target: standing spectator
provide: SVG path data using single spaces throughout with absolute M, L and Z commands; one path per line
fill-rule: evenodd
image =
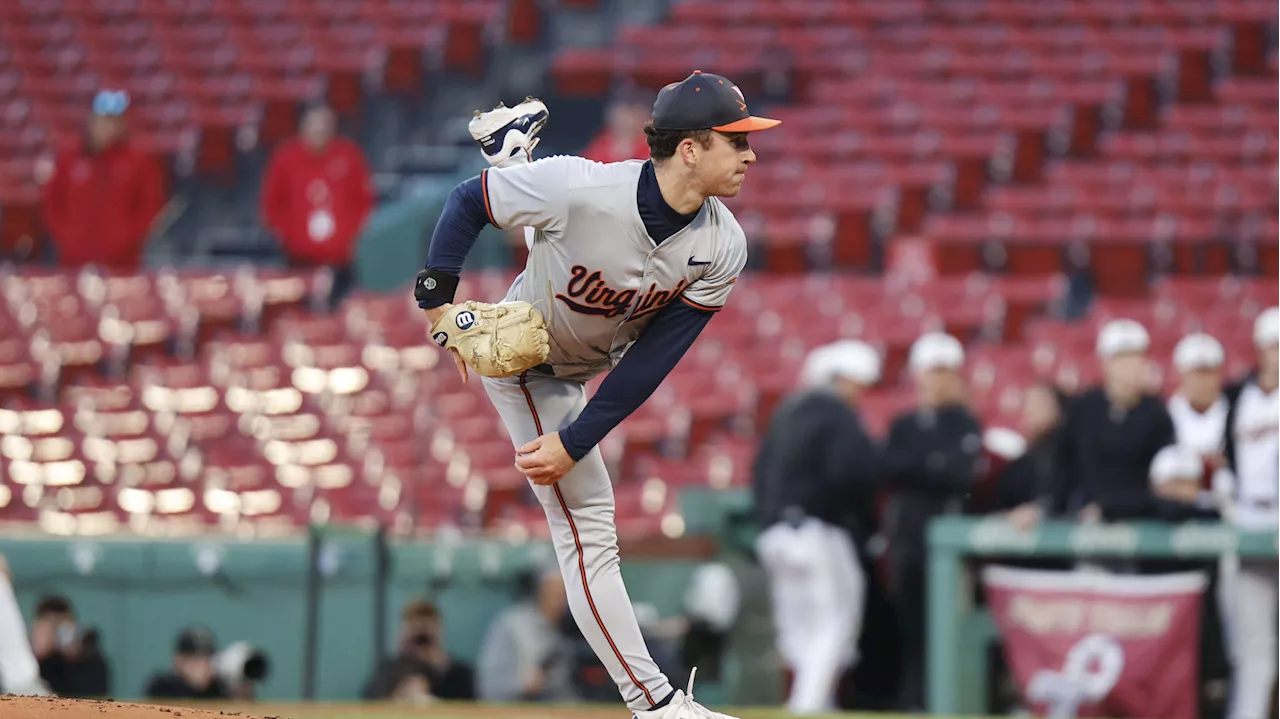
M 1043 514 L 1045 508 L 1038 504 L 1053 488 L 1054 467 L 1066 398 L 1057 388 L 1046 382 L 1040 382 L 1028 388 L 1025 394 L 1021 420 L 1021 429 L 1027 443 L 1026 451 L 1008 464 L 996 478 L 994 510 L 1010 510 L 1009 519 L 1016 526 L 1026 530 L 1036 523 Z
M 1149 507 L 1152 496 L 1146 479 L 1156 452 L 1174 441 L 1172 421 L 1159 399 L 1145 394 L 1148 375 L 1146 351 L 1150 340 L 1142 325 L 1129 320 L 1115 320 L 1104 325 L 1097 339 L 1097 353 L 1103 365 L 1104 386 L 1088 391 L 1068 405 L 1056 448 L 1052 484 L 1038 502 L 1022 504 L 1013 516 L 1020 526 L 1032 526 L 1047 514 L 1064 512 L 1092 522 L 1102 518 L 1101 499 L 1117 513 L 1127 507 Z
M 964 349 L 956 338 L 938 332 L 920 336 L 909 351 L 908 366 L 917 387 L 919 408 L 896 418 L 892 423 L 886 449 L 887 476 L 897 508 L 895 524 L 890 529 L 890 564 L 895 586 L 903 642 L 902 699 L 905 711 L 922 711 L 925 703 L 924 685 L 927 551 L 925 530 L 935 516 L 959 512 L 984 467 L 980 424 L 964 403 L 965 389 L 959 371 L 964 362 Z
M 1129 320 L 1114 320 L 1105 324 L 1099 332 L 1096 348 L 1103 370 L 1103 385 L 1084 393 L 1068 409 L 1058 453 L 1052 503 L 1053 510 L 1088 521 L 1125 518 L 1144 513 L 1151 504 L 1152 495 L 1148 481 L 1149 470 L 1157 451 L 1174 442 L 1174 426 L 1164 403 L 1158 398 L 1147 393 L 1149 370 L 1147 352 L 1151 340 L 1142 324 Z
M 1226 357 L 1222 345 L 1209 334 L 1195 333 L 1184 337 L 1174 349 L 1173 364 L 1180 377 L 1178 389 L 1168 402 L 1167 407 L 1174 425 L 1177 443 L 1195 452 L 1204 463 L 1202 483 L 1209 489 L 1216 473 L 1219 485 L 1226 472 L 1219 472 L 1225 464 L 1222 454 L 1224 446 L 1228 403 L 1223 391 L 1222 366 Z M 1219 491 L 1225 491 L 1224 487 L 1215 487 Z
M 582 152 L 580 156 L 602 163 L 618 162 L 633 159 L 648 159 L 649 149 L 643 128 L 650 117 L 650 110 L 636 98 L 628 96 L 616 98 L 607 108 L 604 127 Z
M 301 120 L 299 138 L 284 141 L 275 151 L 266 170 L 261 196 L 261 209 L 265 226 L 279 237 L 285 258 L 291 267 L 306 268 L 328 267 L 333 273 L 332 302 L 337 303 L 354 282 L 354 265 L 358 238 L 374 203 L 370 170 L 358 145 L 349 139 L 336 136 L 336 117 L 328 107 L 319 106 L 308 109 Z
M 873 348 L 852 339 L 814 349 L 804 365 L 804 388 L 784 402 L 774 414 L 754 466 L 754 495 L 757 517 L 762 528 L 756 551 L 769 577 L 778 650 L 793 676 L 787 707 L 795 715 L 836 711 L 836 690 L 842 671 L 855 662 L 867 584 L 850 530 L 857 508 L 869 506 L 880 478 L 880 452 L 866 434 L 856 410 L 862 394 L 879 380 L 880 362 Z
M 165 202 L 163 183 L 155 158 L 129 140 L 125 115 L 129 105 L 129 96 L 122 91 L 103 90 L 95 96 L 84 136 L 57 156 L 52 175 L 44 186 L 43 202 L 45 221 L 50 233 L 58 264 L 65 266 L 97 265 L 113 269 L 134 269 L 140 265 L 148 236 Z
M 364 690 L 364 698 L 372 700 L 386 700 L 415 694 L 420 690 L 427 696 L 445 700 L 470 700 L 475 698 L 474 673 L 469 665 L 450 656 L 445 647 L 441 613 L 434 604 L 425 600 L 416 600 L 403 607 L 397 655 L 382 662 Z
M 230 691 L 217 675 L 214 662 L 215 646 L 212 635 L 203 628 L 191 627 L 181 633 L 176 644 L 172 672 L 155 674 L 147 685 L 144 695 L 150 699 L 192 700 L 197 699 L 230 699 Z
M 109 694 L 109 666 L 100 652 L 97 630 L 78 625 L 74 609 L 69 600 L 61 596 L 47 596 L 38 602 L 32 628 L 32 649 L 39 663 L 41 677 L 55 694 L 66 697 L 101 697 Z
M 1211 494 L 1202 488 L 1203 462 L 1199 454 L 1190 448 L 1182 445 L 1170 445 L 1160 450 L 1154 458 L 1149 473 L 1152 495 L 1148 510 L 1149 517 L 1165 521 L 1175 522 L 1195 519 L 1216 520 L 1221 518 Z
M 1227 357 L 1220 343 L 1208 334 L 1188 334 L 1174 347 L 1174 367 L 1179 376 L 1178 390 L 1169 400 L 1169 415 L 1172 419 L 1179 450 L 1197 459 L 1199 470 L 1194 477 L 1197 491 L 1207 486 L 1215 497 L 1212 503 L 1220 506 L 1230 498 L 1231 473 L 1225 468 L 1226 460 L 1222 455 L 1226 439 L 1226 419 L 1230 406 L 1222 387 L 1222 365 Z M 1201 668 L 1216 669 L 1219 674 L 1228 674 L 1231 634 L 1231 607 L 1234 603 L 1235 578 L 1239 573 L 1239 560 L 1234 553 L 1223 553 L 1215 571 L 1209 572 L 1213 591 L 1206 593 L 1207 614 L 1210 620 L 1204 627 L 1202 644 L 1209 650 L 1201 660 Z M 1170 482 L 1154 487 L 1164 497 L 1169 493 Z M 1196 497 L 1202 506 L 1208 504 L 1208 498 Z M 1194 497 L 1189 486 L 1180 493 Z
M 1230 663 L 1227 651 L 1230 631 L 1229 616 L 1222 603 L 1224 597 L 1229 599 L 1233 591 L 1229 583 L 1224 587 L 1222 568 L 1229 562 L 1224 558 L 1218 562 L 1199 560 L 1146 561 L 1142 563 L 1142 572 L 1150 574 L 1172 574 L 1180 572 L 1201 572 L 1209 579 L 1201 607 L 1201 618 L 1198 675 L 1199 716 L 1224 716 L 1223 702 L 1230 678 Z M 1215 494 L 1203 488 L 1205 466 L 1201 454 L 1187 445 L 1170 445 L 1157 452 L 1150 469 L 1151 497 L 1146 508 L 1134 508 L 1133 517 L 1170 522 L 1179 522 L 1195 520 L 1216 521 L 1222 519 Z
M 477 682 L 479 697 L 486 701 L 556 702 L 577 699 L 572 682 L 572 653 L 570 645 L 561 631 L 568 608 L 563 580 L 558 568 L 542 572 L 526 591 L 524 599 L 495 617 L 484 640 L 478 663 Z
M 1258 366 L 1253 374 L 1227 391 L 1230 406 L 1226 426 L 1225 461 L 1234 478 L 1234 506 L 1228 514 L 1239 529 L 1274 532 L 1280 524 L 1280 397 L 1280 309 L 1273 307 L 1262 313 L 1255 322 L 1254 337 Z M 1234 672 L 1229 719 L 1258 719 L 1276 714 L 1269 708 L 1277 674 L 1277 565 L 1273 559 L 1254 562 L 1240 561 L 1237 575 L 1230 580 L 1231 658 Z

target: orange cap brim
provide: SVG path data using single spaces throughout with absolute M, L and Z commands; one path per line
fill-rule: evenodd
M 750 116 L 725 125 L 710 128 L 717 131 L 729 133 L 748 132 L 760 131 L 772 128 L 780 124 L 780 120 L 766 118 L 753 116 Z

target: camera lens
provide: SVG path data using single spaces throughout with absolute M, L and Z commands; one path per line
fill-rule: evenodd
M 255 652 L 246 660 L 243 671 L 245 678 L 252 681 L 261 681 L 265 679 L 268 673 L 269 669 L 268 661 L 265 655 L 259 652 Z

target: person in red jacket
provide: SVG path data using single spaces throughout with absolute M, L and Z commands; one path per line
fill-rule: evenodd
M 359 234 L 372 208 L 374 200 L 370 170 L 358 145 L 349 139 L 336 136 L 336 118 L 329 108 L 321 106 L 309 109 L 303 116 L 298 137 L 284 142 L 276 149 L 266 170 L 261 195 L 261 210 L 264 223 L 279 239 L 289 266 L 306 268 L 327 267 L 333 271 L 332 302 L 339 301 L 353 282 L 355 254 Z
M 154 158 L 128 139 L 125 115 L 130 97 L 123 91 L 102 90 L 95 97 L 84 137 L 60 153 L 55 160 L 53 173 L 44 187 L 43 206 L 46 225 L 50 233 L 58 264 L 66 266 L 96 265 L 114 269 L 132 269 L 140 265 L 148 237 L 166 199 L 160 170 Z
M 649 159 L 649 148 L 643 130 L 644 124 L 649 120 L 650 112 L 646 106 L 628 95 L 622 95 L 609 105 L 606 113 L 605 124 L 600 132 L 581 153 L 582 157 L 599 162 L 606 163 L 618 162 L 633 159 Z

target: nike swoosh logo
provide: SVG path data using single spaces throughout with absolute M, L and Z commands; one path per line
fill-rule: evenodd
M 688 266 L 695 266 L 708 265 L 712 262 L 708 261 L 697 261 L 691 256 L 688 261 Z

